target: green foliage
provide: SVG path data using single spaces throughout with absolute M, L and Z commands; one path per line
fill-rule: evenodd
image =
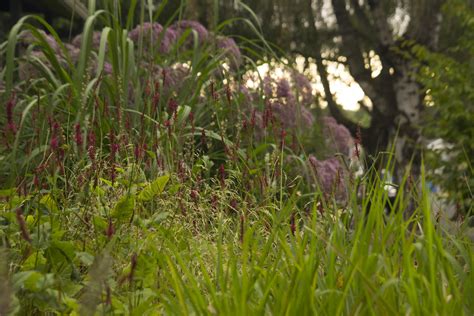
M 428 90 L 427 99 L 428 107 L 425 119 L 424 132 L 426 136 L 432 139 L 439 138 L 444 141 L 444 148 L 438 148 L 431 150 L 428 154 L 430 167 L 438 170 L 431 175 L 433 180 L 449 194 L 448 199 L 452 199 L 461 206 L 465 213 L 472 213 L 472 208 L 474 180 L 473 174 L 474 152 L 474 129 L 473 125 L 474 117 L 474 12 L 465 0 L 454 0 L 448 2 L 444 8 L 446 19 L 445 24 L 450 29 L 445 31 L 449 33 L 449 47 L 438 53 L 431 52 L 423 47 L 415 46 L 413 50 L 422 63 L 419 79 Z
M 119 220 L 124 220 L 131 219 L 135 206 L 136 200 L 134 196 L 130 196 L 126 195 L 121 198 L 116 204 L 113 209 L 111 215 L 112 218 L 115 218 Z
M 176 314 L 438 314 L 453 315 L 473 313 L 473 250 L 462 229 L 451 235 L 433 221 L 426 184 L 402 183 L 397 197 L 390 216 L 383 215 L 388 196 L 378 172 L 356 179 L 343 169 L 334 185 L 347 184 L 347 201 L 340 203 L 306 179 L 317 175 L 308 172 L 307 157 L 302 139 L 319 130 L 299 127 L 293 135 L 287 135 L 278 123 L 244 128 L 242 120 L 253 121 L 243 93 L 238 88 L 242 73 L 257 66 L 251 63 L 233 73 L 222 66 L 225 56 L 210 43 L 196 44 L 197 32 L 185 31 L 168 53 L 149 52 L 129 39 L 116 14 L 108 10 L 94 12 L 92 6 L 78 60 L 74 63 L 64 43 L 58 43 L 61 54 L 28 20 L 33 19 L 42 23 L 51 35 L 55 33 L 44 20 L 27 16 L 10 31 L 10 39 L 0 50 L 7 62 L 0 75 L 8 83 L 1 99 L 12 106 L 13 115 L 1 113 L 1 125 L 7 136 L 0 144 L 0 314 L 114 314 L 137 315 Z M 184 64 L 191 70 L 167 90 L 165 68 Z M 24 55 L 17 56 L 19 34 L 26 28 L 34 38 Z M 99 47 L 93 48 L 94 25 L 103 23 Z M 20 71 L 26 63 L 42 75 L 23 78 Z M 263 111 L 267 105 L 258 88 L 254 107 Z M 412 216 L 406 219 L 404 210 L 415 204 Z M 257 57 L 260 49 L 247 43 Z M 106 64 L 112 68 L 106 76 Z
M 159 177 L 152 182 L 148 184 L 142 189 L 138 195 L 138 198 L 143 201 L 148 201 L 152 200 L 155 196 L 162 193 L 164 189 L 170 178 L 169 174 Z

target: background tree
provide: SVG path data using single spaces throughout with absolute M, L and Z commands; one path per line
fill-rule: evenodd
M 375 155 L 378 151 L 386 149 L 394 138 L 396 143 L 396 159 L 399 166 L 407 166 L 413 158 L 413 173 L 417 175 L 419 163 L 420 126 L 423 115 L 425 91 L 415 75 L 419 70 L 419 66 L 412 62 L 412 48 L 414 44 L 422 45 L 431 51 L 437 51 L 442 15 L 441 8 L 445 0 L 378 1 L 374 0 L 355 1 L 337 0 L 326 1 L 318 0 L 283 0 L 271 1 L 264 0 L 245 2 L 257 14 L 265 36 L 290 53 L 299 54 L 315 60 L 325 93 L 325 97 L 331 113 L 340 122 L 347 126 L 355 136 L 357 129 L 357 124 L 346 117 L 333 97 L 326 70 L 323 56 L 343 61 L 345 65 L 371 102 L 369 126 L 361 129 L 363 144 L 369 153 Z M 239 6 L 238 2 L 221 2 L 220 9 L 220 18 L 226 18 L 236 15 Z M 374 76 L 370 67 L 372 58 L 378 58 L 382 68 L 378 75 Z M 247 36 L 245 29 L 240 28 L 232 31 L 243 33 Z

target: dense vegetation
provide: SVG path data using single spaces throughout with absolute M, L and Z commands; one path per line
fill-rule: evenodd
M 128 31 L 116 18 L 118 12 L 96 11 L 88 19 L 81 34 L 69 43 L 62 42 L 52 27 L 39 17 L 25 16 L 13 27 L 6 42 L 1 45 L 0 95 L 4 109 L 0 117 L 3 137 L 0 146 L 0 314 L 126 314 L 141 315 L 170 314 L 434 314 L 457 315 L 474 313 L 473 248 L 461 229 L 447 234 L 434 217 L 423 165 L 420 179 L 410 178 L 408 170 L 393 199 L 388 170 L 393 170 L 393 156 L 390 150 L 375 158 L 386 168 L 384 174 L 364 158 L 360 135 L 354 139 L 347 129 L 315 107 L 310 82 L 288 64 L 283 78 L 271 74 L 262 79 L 255 72 L 256 62 L 269 55 L 278 58 L 262 37 L 258 43 L 240 38 L 240 48 L 232 38 L 221 35 L 229 20 L 210 31 L 197 22 L 184 20 L 160 24 L 143 21 Z M 246 20 L 237 20 L 255 33 L 259 37 L 259 28 Z

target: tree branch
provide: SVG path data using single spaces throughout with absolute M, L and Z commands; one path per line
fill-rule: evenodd
M 331 115 L 335 118 L 337 122 L 344 125 L 350 131 L 353 136 L 356 136 L 358 125 L 346 117 L 345 117 L 343 113 L 334 99 L 331 91 L 327 72 L 325 67 L 322 61 L 322 57 L 319 51 L 314 54 L 315 59 L 318 72 L 319 72 L 324 91 L 328 105 Z
M 319 42 L 318 33 L 314 22 L 310 24 L 310 28 L 312 32 L 308 32 L 309 36 L 313 38 L 315 49 L 312 55 L 315 58 L 317 69 L 320 75 L 324 91 L 330 112 L 333 117 L 341 124 L 342 124 L 348 128 L 352 135 L 356 135 L 358 126 L 357 124 L 345 117 L 337 104 L 333 98 L 328 79 L 328 74 L 325 67 L 323 63 L 323 59 L 321 55 L 322 47 L 320 40 Z M 311 5 L 311 0 L 306 1 L 307 7 L 307 13 L 310 21 L 315 21 L 315 20 Z
M 386 14 L 382 5 L 383 1 L 369 1 L 369 8 L 372 14 L 376 28 L 377 35 L 381 45 L 384 47 L 389 47 L 394 44 L 392 31 L 390 26 L 388 22 L 388 18 Z
M 361 86 L 364 91 L 371 99 L 375 97 L 376 91 L 372 81 L 370 70 L 365 68 L 365 63 L 359 41 L 358 40 L 358 35 L 354 28 L 352 27 L 349 14 L 346 9 L 344 0 L 331 0 L 333 8 L 342 38 L 342 45 L 343 53 L 347 58 L 350 72 L 355 79 Z

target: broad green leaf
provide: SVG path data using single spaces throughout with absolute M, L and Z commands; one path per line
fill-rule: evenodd
M 51 246 L 50 249 L 56 248 L 67 260 L 72 260 L 75 256 L 75 246 L 73 242 L 69 241 L 64 241 L 54 240 L 51 242 Z
M 41 291 L 49 287 L 53 286 L 54 282 L 54 276 L 52 273 L 48 274 L 43 274 L 37 271 L 25 271 L 16 273 L 13 277 L 13 284 L 14 288 L 19 289 L 24 289 L 35 292 Z
M 107 223 L 105 219 L 103 217 L 99 216 L 94 216 L 93 219 L 93 223 L 96 231 L 101 231 L 101 232 L 105 231 L 106 227 L 107 227 Z
M 131 195 L 125 195 L 119 200 L 112 211 L 112 212 L 111 216 L 115 218 L 124 220 L 126 219 L 130 219 L 133 213 L 135 206 L 135 197 Z
M 169 180 L 170 176 L 169 175 L 166 175 L 159 177 L 149 184 L 142 190 L 140 192 L 138 195 L 138 199 L 142 201 L 148 201 L 152 200 L 155 196 L 162 193 L 165 187 Z
M 18 290 L 25 288 L 27 289 L 31 289 L 31 284 L 34 283 L 41 278 L 42 274 L 40 272 L 34 271 L 23 271 L 16 273 L 13 277 L 13 287 Z

